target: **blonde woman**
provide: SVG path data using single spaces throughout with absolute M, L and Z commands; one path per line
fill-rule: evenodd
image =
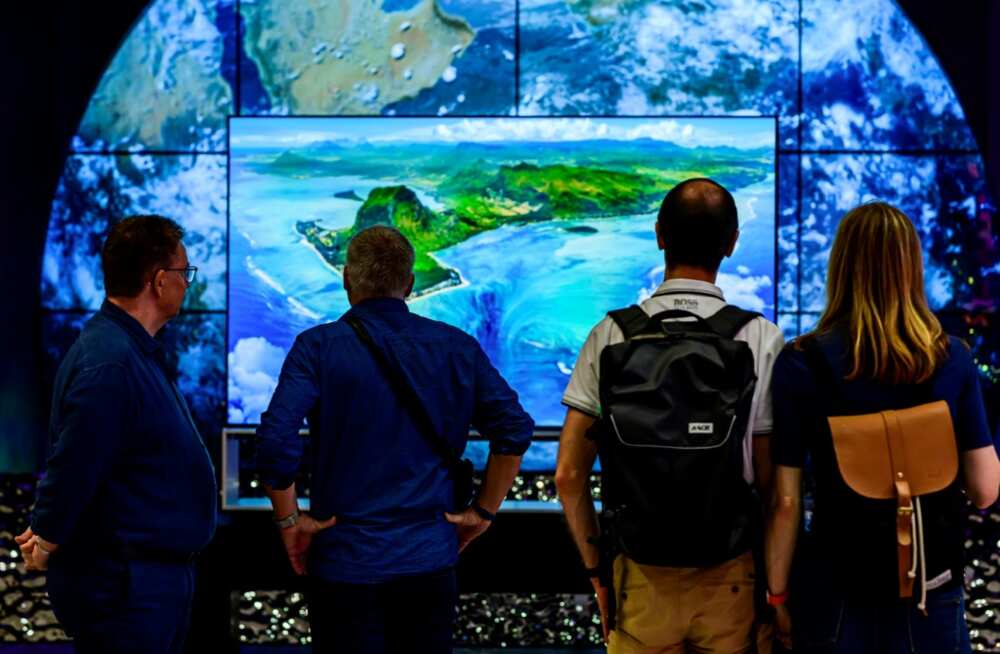
M 988 426 L 975 366 L 964 343 L 946 335 L 928 307 L 923 286 L 922 256 L 918 236 L 910 220 L 894 206 L 877 202 L 856 207 L 842 219 L 831 252 L 827 282 L 827 306 L 815 330 L 786 347 L 776 362 L 773 375 L 774 427 L 770 449 L 776 468 L 766 547 L 769 602 L 776 607 L 778 632 L 785 645 L 799 651 L 862 654 L 970 652 L 962 595 L 964 494 L 980 509 L 995 503 L 1000 485 L 1000 461 Z M 922 497 L 926 584 L 913 594 L 927 593 L 923 611 L 915 600 L 899 599 L 895 502 L 863 499 L 847 487 L 837 468 L 827 416 L 856 415 L 910 407 L 938 400 L 948 402 L 959 452 L 960 472 L 955 482 L 943 491 Z M 808 529 L 799 537 L 803 470 L 815 493 Z M 794 553 L 795 573 L 790 575 Z

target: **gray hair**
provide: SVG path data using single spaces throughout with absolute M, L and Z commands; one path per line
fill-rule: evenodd
M 414 248 L 405 236 L 395 228 L 383 225 L 376 225 L 358 232 L 350 241 L 347 252 L 346 263 L 351 285 L 355 292 L 364 297 L 392 297 L 405 295 L 412 275 L 415 258 Z

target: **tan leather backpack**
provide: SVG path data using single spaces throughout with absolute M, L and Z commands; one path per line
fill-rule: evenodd
M 896 532 L 900 597 L 911 597 L 918 568 L 921 575 L 921 594 L 920 609 L 925 611 L 927 574 L 923 549 L 923 525 L 920 506 L 920 496 L 943 490 L 955 480 L 958 472 L 958 451 L 949 407 L 943 400 L 906 409 L 853 416 L 833 416 L 828 418 L 838 467 L 845 482 L 853 491 L 867 498 L 884 500 L 895 498 L 897 503 Z

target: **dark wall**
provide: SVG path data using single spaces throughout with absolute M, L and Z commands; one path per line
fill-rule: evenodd
M 1000 2 L 981 0 L 956 4 L 934 0 L 896 0 L 912 22 L 927 40 L 948 76 L 965 112 L 967 120 L 983 153 L 994 198 L 1000 198 Z
M 39 288 L 41 259 L 51 202 L 69 141 L 98 80 L 122 38 L 145 4 L 144 0 L 118 0 L 112 4 L 80 2 L 0 2 L 0 61 L 4 61 L 5 87 L 0 93 L 0 143 L 4 144 L 0 167 L 3 191 L 0 195 L 0 294 L 5 308 L 0 312 L 0 471 L 26 471 L 36 468 L 40 448 L 25 448 L 23 444 L 44 441 L 36 436 L 44 433 L 46 402 L 40 376 L 41 358 Z
M 51 201 L 68 144 L 94 88 L 124 35 L 146 4 L 144 0 L 117 0 L 113 3 L 63 2 L 0 2 L 0 58 L 4 63 L 6 87 L 0 93 L 0 140 L 4 150 L 0 165 L 3 188 L 0 200 L 0 293 L 5 305 L 0 319 L 0 470 L 31 470 L 36 466 L 44 434 L 47 403 L 40 376 L 42 346 L 40 338 L 39 289 L 41 259 Z M 950 77 L 985 155 L 995 197 L 1000 199 L 1000 8 L 993 2 L 948 3 L 900 0 L 900 4 L 927 38 Z M 40 444 L 38 448 L 24 448 L 30 441 Z
M 988 36 L 989 46 L 988 59 L 990 63 L 990 69 L 986 80 L 990 93 L 988 104 L 988 112 L 989 116 L 987 145 L 990 165 L 987 170 L 991 177 L 995 198 L 1000 198 L 1000 7 L 996 2 L 991 3 L 990 29 Z

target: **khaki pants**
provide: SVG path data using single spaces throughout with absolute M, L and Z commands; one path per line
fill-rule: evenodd
M 751 636 L 754 614 L 753 598 L 754 566 L 751 554 L 747 553 L 713 568 L 670 568 L 641 565 L 623 556 L 617 558 L 614 565 L 615 587 L 618 593 L 616 629 L 611 632 L 608 651 L 612 654 L 694 653 L 741 654 L 751 651 Z M 770 625 L 760 625 L 758 629 L 758 651 L 765 654 L 771 653 L 772 632 Z

